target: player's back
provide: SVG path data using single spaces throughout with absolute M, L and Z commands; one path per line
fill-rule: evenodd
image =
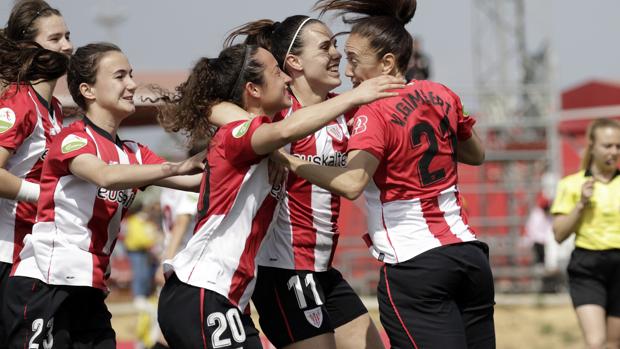
M 412 81 L 395 97 L 380 100 L 360 108 L 356 116 L 348 151 L 362 150 L 370 153 L 379 160 L 377 169 L 365 192 L 368 205 L 368 225 L 373 247 L 373 254 L 379 259 L 391 263 L 404 261 L 437 246 L 473 240 L 475 236 L 467 224 L 467 219 L 462 209 L 461 200 L 457 187 L 457 170 L 456 155 L 458 139 L 465 139 L 459 135 L 470 134 L 474 121 L 463 114 L 461 102 L 453 92 L 443 85 L 428 81 Z

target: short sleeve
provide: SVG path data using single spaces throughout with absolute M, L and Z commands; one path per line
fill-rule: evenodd
M 142 157 L 142 164 L 160 164 L 165 162 L 167 161 L 155 153 L 147 147 L 141 144 L 138 144 L 139 149 Z
M 72 133 L 62 134 L 55 138 L 50 148 L 51 148 L 50 153 L 47 158 L 51 161 L 58 162 L 64 164 L 64 167 L 68 169 L 69 161 L 78 156 L 84 154 L 88 154 L 97 155 L 97 151 L 96 146 L 90 137 L 84 133 L 80 132 L 74 132 Z
M 367 105 L 360 107 L 354 117 L 351 129 L 351 136 L 348 145 L 348 151 L 357 150 L 363 150 L 369 152 L 379 160 L 383 159 L 385 155 L 385 151 L 386 139 L 385 140 L 386 125 L 379 115 L 371 108 Z
M 558 184 L 555 198 L 552 206 L 550 210 L 551 214 L 569 214 L 573 210 L 577 203 L 580 198 L 580 190 L 581 188 L 570 181 L 570 177 L 561 180 Z
M 21 105 L 12 99 L 0 99 L 0 146 L 9 149 L 14 150 L 20 147 L 23 143 L 32 133 L 36 125 L 37 114 L 35 110 L 25 105 Z
M 226 159 L 232 163 L 238 165 L 244 163 L 256 163 L 267 156 L 256 154 L 251 144 L 252 134 L 263 124 L 272 122 L 267 116 L 260 116 L 251 120 L 243 121 L 238 121 L 228 124 L 221 129 Z
M 452 91 L 448 89 L 449 93 L 453 97 L 454 101 L 454 112 L 456 113 L 457 125 L 456 131 L 457 135 L 457 139 L 460 141 L 465 141 L 471 138 L 476 120 L 472 117 L 465 111 L 461 101 L 460 97 Z

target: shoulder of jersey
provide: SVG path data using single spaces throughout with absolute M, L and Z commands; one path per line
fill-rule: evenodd
M 20 88 L 19 92 L 15 93 L 15 86 L 10 86 L 5 91 L 0 106 L 0 134 L 4 133 L 11 129 L 15 125 L 17 113 L 16 112 L 31 104 L 33 102 L 28 98 L 26 98 L 26 92 L 29 90 L 25 87 Z
M 73 152 L 83 148 L 87 145 L 89 141 L 87 137 L 78 133 L 71 133 L 66 135 L 62 138 L 61 147 L 61 153 L 65 154 Z
M 235 138 L 240 138 L 244 136 L 248 131 L 252 122 L 252 120 L 248 120 L 244 122 L 243 122 L 232 128 L 232 136 Z
M 15 112 L 12 108 L 6 107 L 0 107 L 0 134 L 4 133 L 11 129 L 15 125 L 16 121 L 16 116 Z
M 79 120 L 72 123 L 63 129 L 54 139 L 52 144 L 54 144 L 53 148 L 59 148 L 62 154 L 66 154 L 80 149 L 84 147 L 91 141 L 89 137 L 84 128 L 84 123 L 80 120 Z

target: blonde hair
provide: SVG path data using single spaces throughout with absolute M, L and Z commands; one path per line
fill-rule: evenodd
M 592 149 L 595 142 L 595 131 L 598 129 L 607 128 L 611 128 L 620 129 L 620 122 L 612 119 L 597 119 L 589 124 L 586 133 L 587 145 L 584 151 L 581 163 L 581 170 L 589 170 L 592 163 Z

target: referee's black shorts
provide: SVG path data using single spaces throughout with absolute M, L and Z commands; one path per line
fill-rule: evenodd
M 569 287 L 570 293 L 574 307 L 591 304 L 599 305 L 605 309 L 608 316 L 620 317 L 620 250 L 618 249 L 597 251 L 580 248 L 576 248 L 573 252 L 567 269 L 569 278 Z
M 174 273 L 167 280 L 160 294 L 158 310 L 158 322 L 165 338 L 171 348 L 232 349 L 240 348 L 249 349 L 263 349 L 257 330 L 248 314 L 244 314 L 225 297 L 215 292 L 183 283 Z
M 488 260 L 488 247 L 483 242 L 471 242 L 443 246 L 430 250 L 407 261 L 393 265 L 385 264 L 381 270 L 378 288 L 378 297 L 381 321 L 388 335 L 392 348 L 438 349 L 483 348 L 495 348 L 495 339 L 493 315 L 494 309 L 494 290 L 493 279 Z

